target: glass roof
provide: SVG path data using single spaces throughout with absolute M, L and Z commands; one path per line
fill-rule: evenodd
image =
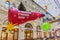
M 44 9 L 49 12 L 49 13 L 55 17 L 60 16 L 60 1 L 58 0 L 32 0 L 35 2 L 39 5 Z

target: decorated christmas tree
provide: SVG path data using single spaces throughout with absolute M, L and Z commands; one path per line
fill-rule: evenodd
M 26 9 L 23 4 L 22 1 L 21 3 L 18 7 L 18 9 L 22 11 L 26 11 Z

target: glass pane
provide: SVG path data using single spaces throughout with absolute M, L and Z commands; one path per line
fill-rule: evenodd
M 6 35 L 7 37 L 6 33 L 7 32 L 2 32 L 2 40 L 6 40 Z
M 47 32 L 44 32 L 44 37 L 47 37 Z
M 18 39 L 18 35 L 16 31 L 14 34 L 14 39 Z
M 43 37 L 42 33 L 44 32 L 40 31 L 40 37 L 42 38 Z
M 8 37 L 7 40 L 13 40 L 13 33 L 8 33 Z

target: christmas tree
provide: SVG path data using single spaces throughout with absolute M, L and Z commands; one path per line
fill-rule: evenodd
M 18 9 L 22 11 L 26 11 L 26 9 L 23 4 L 22 1 L 21 3 L 18 7 Z

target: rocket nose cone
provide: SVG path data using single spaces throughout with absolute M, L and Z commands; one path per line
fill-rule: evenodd
M 42 14 L 42 17 L 46 16 L 44 15 L 46 14 Z

